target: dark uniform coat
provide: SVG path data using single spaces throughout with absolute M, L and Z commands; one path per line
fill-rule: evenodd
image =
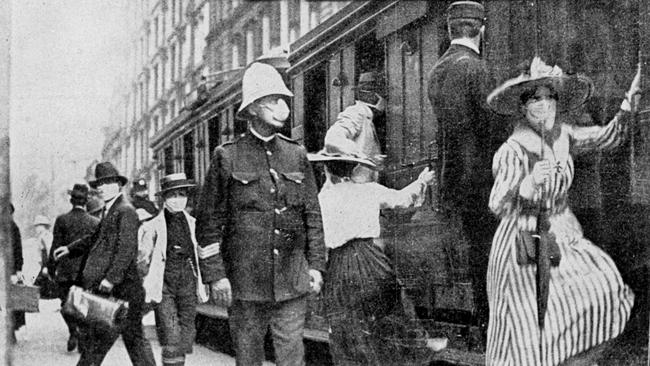
M 204 283 L 209 283 L 227 277 L 232 285 L 233 299 L 248 301 L 283 301 L 301 296 L 309 291 L 309 269 L 324 270 L 325 255 L 320 210 L 312 167 L 308 161 L 304 148 L 294 141 L 278 133 L 271 141 L 265 142 L 248 132 L 233 142 L 216 147 L 200 201 L 196 227 Z
M 75 207 L 70 211 L 56 218 L 53 229 L 53 241 L 48 262 L 50 268 L 48 268 L 49 273 L 53 275 L 55 280 L 60 283 L 65 282 L 71 282 L 76 280 L 80 270 L 82 260 L 81 256 L 72 258 L 68 256 L 63 257 L 54 262 L 53 253 L 57 248 L 71 243 L 76 240 L 93 233 L 99 223 L 99 219 L 89 214 L 83 209 Z
M 153 202 L 144 197 L 136 196 L 132 196 L 131 203 L 136 210 L 136 212 L 141 221 L 146 221 L 153 218 L 158 214 L 158 210 Z
M 442 57 L 438 60 L 429 74 L 428 95 L 439 125 L 438 139 L 440 162 L 440 199 L 446 210 L 462 220 L 463 230 L 471 248 L 470 264 L 476 294 L 475 303 L 479 322 L 483 323 L 487 322 L 488 305 L 485 287 L 487 266 L 491 240 L 498 224 L 497 220 L 488 208 L 489 196 L 493 181 L 491 170 L 493 157 L 500 144 L 506 140 L 509 131 L 502 124 L 496 125 L 497 117 L 489 111 L 486 100 L 490 85 L 486 64 L 475 51 L 464 45 L 452 44 Z
M 88 253 L 87 261 L 82 273 L 82 279 L 83 287 L 87 289 L 98 287 L 102 279 L 106 279 L 115 286 L 115 291 L 123 285 L 136 285 L 141 287 L 141 281 L 136 264 L 138 245 L 137 235 L 139 224 L 137 215 L 133 207 L 121 194 L 107 212 L 100 224 L 92 235 L 69 244 L 70 256 L 74 257 Z

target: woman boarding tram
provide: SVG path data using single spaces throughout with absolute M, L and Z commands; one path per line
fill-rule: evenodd
M 490 308 L 486 357 L 487 365 L 558 365 L 577 355 L 582 358 L 595 359 L 597 346 L 619 335 L 628 321 L 635 296 L 625 284 L 610 257 L 584 237 L 581 227 L 568 205 L 568 192 L 573 180 L 573 154 L 613 149 L 625 138 L 631 113 L 630 100 L 639 89 L 639 73 L 634 79 L 618 113 L 607 126 L 578 127 L 563 122 L 564 112 L 578 108 L 590 97 L 593 87 L 591 80 L 582 76 L 568 76 L 558 67 L 547 66 L 538 58 L 534 58 L 528 73 L 507 81 L 488 96 L 488 104 L 500 114 L 521 116 L 510 137 L 497 152 L 492 163 L 495 179 L 488 207 L 502 219 L 493 240 L 489 261 L 487 286 Z M 534 237 L 537 232 L 549 241 L 550 276 L 545 314 L 539 315 L 537 297 L 541 295 L 536 278 L 538 265 L 545 257 L 535 257 Z M 540 210 L 548 211 L 548 220 L 538 220 Z M 548 221 L 548 231 L 540 233 L 537 226 Z

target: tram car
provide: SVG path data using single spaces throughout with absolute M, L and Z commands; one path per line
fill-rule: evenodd
M 369 71 L 380 71 L 386 79 L 387 105 L 385 117 L 376 125 L 386 159 L 379 181 L 392 188 L 402 188 L 415 178 L 425 165 L 436 166 L 438 125 L 427 95 L 427 74 L 449 45 L 446 26 L 446 10 L 451 1 L 354 1 L 293 43 L 287 60 L 267 59 L 283 73 L 294 94 L 290 123 L 283 132 L 304 145 L 310 153 L 322 149 L 324 135 L 340 111 L 354 103 L 353 87 L 360 74 Z M 538 54 L 548 65 L 556 64 L 569 73 L 580 72 L 590 77 L 595 84 L 595 94 L 587 104 L 571 116 L 577 123 L 597 125 L 607 123 L 619 106 L 638 62 L 642 62 L 644 85 L 648 73 L 643 50 L 650 49 L 650 5 L 641 0 L 599 1 L 549 0 L 490 0 L 483 2 L 487 13 L 486 38 L 480 48 L 496 83 L 517 75 L 516 65 Z M 475 286 L 469 274 L 472 252 L 459 234 L 460 227 L 440 219 L 435 184 L 421 208 L 383 211 L 383 237 L 398 274 L 420 317 L 432 333 L 449 337 L 449 347 L 437 356 L 439 360 L 462 365 L 484 365 L 485 337 L 476 320 Z M 623 148 L 613 153 L 603 153 L 577 158 L 574 187 L 571 196 L 572 206 L 588 238 L 608 252 L 637 294 L 637 306 L 645 307 L 645 244 L 648 236 L 648 177 L 650 173 L 648 137 L 648 96 L 644 94 L 639 101 L 639 109 L 630 139 Z M 152 147 L 163 169 L 182 171 L 200 183 L 205 177 L 213 148 L 247 130 L 245 122 L 236 120 L 235 113 L 241 100 L 241 69 L 222 74 L 218 84 L 210 89 L 207 101 L 186 111 L 183 123 L 169 126 L 153 138 Z M 319 297 L 313 297 L 310 304 L 305 337 L 314 342 L 327 343 L 327 327 Z M 227 333 L 210 325 L 211 319 L 227 318 L 226 310 L 210 304 L 199 305 L 198 327 L 199 339 L 215 338 L 215 331 L 227 339 Z

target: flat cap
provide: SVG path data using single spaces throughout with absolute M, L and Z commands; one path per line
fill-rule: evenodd
M 447 12 L 448 16 L 448 20 L 459 19 L 475 19 L 483 21 L 485 20 L 485 10 L 483 5 L 477 2 L 473 1 L 456 1 L 449 5 Z

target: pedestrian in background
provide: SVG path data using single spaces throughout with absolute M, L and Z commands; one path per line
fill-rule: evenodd
M 91 194 L 89 191 L 88 201 L 86 205 L 86 209 L 89 214 L 94 217 L 100 219 L 104 209 L 105 205 L 104 200 L 95 193 Z
M 54 255 L 57 260 L 68 255 L 72 257 L 87 255 L 87 259 L 82 272 L 82 285 L 84 289 L 111 295 L 128 302 L 127 318 L 119 333 L 94 326 L 84 327 L 84 332 L 87 339 L 84 344 L 78 366 L 100 365 L 108 352 L 121 334 L 132 364 L 138 366 L 154 366 L 155 362 L 149 341 L 144 337 L 142 322 L 145 295 L 141 278 L 137 269 L 138 232 L 139 222 L 135 210 L 121 191 L 128 180 L 109 162 L 101 162 L 95 168 L 95 180 L 88 182 L 91 187 L 98 190 L 106 205 L 103 211 L 101 223 L 91 235 L 55 250 Z
M 195 321 L 197 303 L 208 301 L 208 295 L 201 277 L 195 232 L 195 219 L 188 214 L 186 210 L 189 189 L 196 185 L 187 179 L 185 173 L 177 173 L 165 176 L 161 181 L 161 190 L 158 194 L 162 196 L 164 202 L 162 211 L 154 218 L 142 224 L 139 230 L 138 266 L 144 278 L 145 302 L 153 302 L 160 344 L 162 345 L 162 360 L 164 366 L 181 366 L 185 364 L 186 354 L 192 353 L 193 344 L 196 336 Z
M 61 308 L 65 304 L 70 286 L 79 285 L 80 274 L 83 257 L 64 257 L 58 261 L 54 261 L 54 251 L 58 248 L 69 244 L 76 240 L 84 237 L 93 233 L 99 223 L 99 219 L 92 216 L 85 209 L 88 199 L 88 187 L 84 184 L 74 184 L 73 189 L 68 191 L 72 210 L 56 218 L 53 230 L 53 241 L 49 259 L 49 270 L 58 286 L 58 294 L 61 301 Z M 67 351 L 71 352 L 76 348 L 80 340 L 80 324 L 71 316 L 61 312 L 69 331 L 69 338 L 67 342 Z
M 485 28 L 485 9 L 480 3 L 472 1 L 456 1 L 447 8 L 447 23 L 451 45 L 437 61 L 429 74 L 428 96 L 439 126 L 437 140 L 439 148 L 439 189 L 443 212 L 450 221 L 449 226 L 462 226 L 459 240 L 467 240 L 471 251 L 470 262 L 477 324 L 485 335 L 488 317 L 488 304 L 486 290 L 486 275 L 491 239 L 498 222 L 487 207 L 492 183 L 491 158 L 498 147 L 507 137 L 507 128 L 495 127 L 496 115 L 488 107 L 485 100 L 491 88 L 486 62 L 482 60 L 480 47 Z
M 11 224 L 10 240 L 11 244 L 13 261 L 8 262 L 10 266 L 9 273 L 13 276 L 12 281 L 19 282 L 23 282 L 24 278 L 22 272 L 23 262 L 23 253 L 20 229 L 15 222 L 13 218 L 13 214 L 15 210 L 14 205 L 10 204 Z M 11 312 L 13 323 L 13 327 L 11 335 L 11 342 L 16 344 L 16 331 L 26 324 L 25 315 L 25 311 L 14 311 Z
M 200 201 L 197 216 L 197 234 L 204 282 L 210 284 L 212 295 L 216 300 L 228 306 L 229 320 L 238 366 L 260 366 L 264 359 L 264 337 L 270 325 L 276 357 L 276 364 L 280 366 L 304 365 L 303 335 L 308 292 L 318 293 L 322 284 L 322 273 L 325 263 L 325 251 L 315 178 L 304 148 L 294 141 L 278 133 L 290 116 L 287 100 L 293 96 L 284 84 L 278 71 L 268 64 L 254 63 L 245 71 L 242 82 L 243 101 L 237 113 L 237 117 L 249 120 L 249 130 L 233 141 L 217 147 L 213 155 Z
M 149 193 L 146 180 L 144 179 L 137 179 L 133 184 L 131 190 L 131 202 L 133 206 L 136 210 L 136 212 L 141 223 L 151 219 L 158 214 L 158 210 L 156 206 L 153 202 L 149 200 Z

